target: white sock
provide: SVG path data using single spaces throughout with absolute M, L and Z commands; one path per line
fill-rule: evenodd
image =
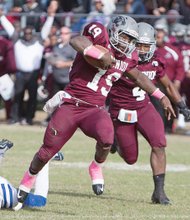
M 38 174 L 36 178 L 34 189 L 34 193 L 35 195 L 39 195 L 44 197 L 47 198 L 47 196 L 49 188 L 49 161 L 42 169 Z
M 184 116 L 181 114 L 179 114 L 177 123 L 177 127 L 181 128 L 185 128 L 186 125 L 185 124 Z

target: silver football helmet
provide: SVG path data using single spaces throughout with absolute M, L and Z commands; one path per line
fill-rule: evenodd
M 149 51 L 143 51 L 139 48 L 138 50 L 138 45 L 137 48 L 137 49 L 139 57 L 139 61 L 143 62 L 147 61 L 151 59 L 155 51 L 156 47 L 156 34 L 155 30 L 152 26 L 147 23 L 143 22 L 139 22 L 138 25 L 139 39 L 137 40 L 137 44 L 145 44 L 149 46 Z
M 165 19 L 162 18 L 158 20 L 154 23 L 154 28 L 157 30 L 163 30 L 167 35 L 169 31 L 169 30 L 167 22 Z
M 186 25 L 184 25 L 180 23 L 176 23 L 173 27 L 171 31 L 171 35 L 175 37 L 177 41 L 183 41 L 184 39 L 184 37 L 186 33 Z
M 110 41 L 110 43 L 115 50 L 121 53 L 121 55 L 125 54 L 127 56 L 131 54 L 135 48 L 135 44 L 137 39 L 138 39 L 138 29 L 137 24 L 135 20 L 129 16 L 122 15 L 118 15 L 120 16 L 113 17 L 107 27 Z M 127 35 L 128 36 L 130 40 L 127 42 L 128 41 L 124 39 L 123 34 Z

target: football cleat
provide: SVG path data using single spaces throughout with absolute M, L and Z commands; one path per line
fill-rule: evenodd
M 96 195 L 100 195 L 103 194 L 104 190 L 104 180 L 102 172 L 102 170 L 101 166 L 100 166 L 94 161 L 93 160 L 89 167 L 89 172 L 92 182 L 92 188 L 94 192 Z
M 36 178 L 36 175 L 32 175 L 28 172 L 30 171 L 26 171 L 19 187 L 17 195 L 18 203 L 13 209 L 13 210 L 17 211 L 22 208 L 22 205 L 26 199 L 35 182 Z
M 100 195 L 103 194 L 104 188 L 104 184 L 93 184 L 92 187 L 93 190 L 96 195 Z
M 8 150 L 13 147 L 13 143 L 10 141 L 6 139 L 2 139 L 0 142 L 0 155 L 4 155 L 4 153 Z
M 56 153 L 52 159 L 53 160 L 58 161 L 62 161 L 64 158 L 64 156 L 62 152 L 57 152 L 59 153 Z
M 14 207 L 13 208 L 14 211 L 16 211 L 20 210 L 23 206 L 24 202 L 26 199 L 28 195 L 30 190 L 26 189 L 28 190 L 25 190 L 25 187 L 21 185 L 21 187 L 20 185 L 17 193 L 18 204 Z
M 167 197 L 164 191 L 162 192 L 160 192 L 154 191 L 151 198 L 152 202 L 152 203 L 157 204 L 167 205 L 171 205 L 171 203 L 169 199 Z

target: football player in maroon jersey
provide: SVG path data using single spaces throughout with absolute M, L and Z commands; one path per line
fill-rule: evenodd
M 64 91 L 60 91 L 52 100 L 51 104 L 55 104 L 61 97 L 62 104 L 58 102 L 58 106 L 53 113 L 50 121 L 45 132 L 43 144 L 34 157 L 20 184 L 18 194 L 18 204 L 14 210 L 19 210 L 22 206 L 22 204 L 30 190 L 34 182 L 36 175 L 55 153 L 59 151 L 63 146 L 72 136 L 79 127 L 87 136 L 97 140 L 95 156 L 93 161 L 89 167 L 89 171 L 92 182 L 92 187 L 95 194 L 99 195 L 103 193 L 104 185 L 104 181 L 101 166 L 106 159 L 114 139 L 114 131 L 112 121 L 104 106 L 107 94 L 108 94 L 114 81 L 116 81 L 124 74 L 132 79 L 143 89 L 160 100 L 169 117 L 175 114 L 167 97 L 157 88 L 153 85 L 149 79 L 136 68 L 138 57 L 131 57 L 131 54 L 135 48 L 135 44 L 138 37 L 138 29 L 136 21 L 128 16 L 117 16 L 112 19 L 107 30 L 102 24 L 95 22 L 88 24 L 84 29 L 82 36 L 78 36 L 70 40 L 71 45 L 77 50 L 77 54 L 70 72 L 70 82 Z M 101 70 L 87 63 L 83 55 L 92 57 L 100 61 L 103 65 Z M 97 44 L 109 49 L 110 53 L 103 53 L 94 46 Z
M 129 79 L 123 76 L 118 81 L 114 83 L 109 94 L 110 104 L 109 112 L 110 112 L 113 122 L 115 131 L 115 143 L 111 150 L 112 154 L 117 144 L 117 150 L 120 156 L 129 164 L 134 164 L 138 158 L 138 131 L 142 134 L 151 146 L 151 151 L 150 160 L 155 188 L 152 197 L 152 203 L 169 204 L 170 202 L 164 191 L 164 183 L 166 168 L 166 157 L 165 153 L 166 141 L 163 121 L 162 121 L 161 117 L 150 101 L 149 97 L 146 92 Z M 138 68 L 141 72 L 154 82 L 159 81 L 166 89 L 168 93 L 187 119 L 190 119 L 190 111 L 186 106 L 177 90 L 175 88 L 173 84 L 169 79 L 165 72 L 165 62 L 159 55 L 155 53 L 156 46 L 155 31 L 153 27 L 146 23 L 142 22 L 138 23 L 139 35 L 136 45 L 139 57 Z
M 176 88 L 179 92 L 181 86 L 181 82 L 182 82 L 185 76 L 183 57 L 179 49 L 180 48 L 175 46 L 167 39 L 168 35 L 167 31 L 168 27 L 164 22 L 159 23 L 159 21 L 155 23 L 154 27 L 156 30 L 156 43 L 157 47 L 156 48 L 156 52 L 160 54 L 165 60 L 166 63 L 165 72 L 173 83 Z M 157 100 L 154 99 L 154 97 L 150 97 L 152 102 L 156 107 L 163 119 L 165 127 L 165 131 L 169 133 L 175 132 L 175 128 L 176 124 L 174 119 L 168 121 L 163 112 L 162 108 Z M 162 92 L 166 92 L 164 88 L 165 87 L 159 86 Z
M 185 77 L 182 82 L 181 84 L 180 91 L 183 97 L 184 96 L 185 97 L 185 101 L 189 109 L 190 107 L 190 65 L 190 25 L 184 26 L 186 25 L 181 24 L 177 24 L 179 25 L 176 25 L 175 34 L 177 41 L 173 44 L 179 48 L 183 57 L 183 60 L 185 72 Z M 178 124 L 177 124 L 180 132 L 182 132 L 182 134 L 186 134 L 189 135 L 189 131 L 185 129 L 185 123 L 181 115 L 179 115 L 178 122 Z
M 12 42 L 1 36 L 0 37 L 0 77 L 8 73 L 11 74 L 16 72 L 16 66 L 14 53 L 13 44 Z M 9 120 L 11 116 L 10 113 L 11 113 L 12 101 L 11 99 L 7 100 L 4 100 L 6 112 L 6 118 L 7 122 Z M 1 100 L 1 96 L 0 94 L 0 98 Z

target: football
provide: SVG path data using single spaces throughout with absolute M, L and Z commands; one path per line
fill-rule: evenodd
M 99 60 L 91 57 L 87 55 L 84 55 L 85 60 L 91 65 L 98 68 L 103 68 L 102 63 L 103 62 Z M 110 51 L 108 49 L 100 45 L 94 45 L 94 47 L 95 47 L 100 50 L 100 51 L 104 53 L 108 53 Z

